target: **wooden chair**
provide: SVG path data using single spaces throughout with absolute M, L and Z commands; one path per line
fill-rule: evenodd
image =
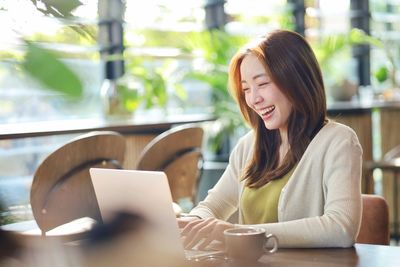
M 393 191 L 392 202 L 392 206 L 391 210 L 393 211 L 392 222 L 393 220 L 393 225 L 391 234 L 391 238 L 399 242 L 400 238 L 399 227 L 400 227 L 398 210 L 399 209 L 398 202 L 399 204 L 398 191 L 398 179 L 400 179 L 400 145 L 393 148 L 386 153 L 385 154 L 382 160 L 378 161 L 365 162 L 365 168 L 371 178 L 373 176 L 372 174 L 374 169 L 380 169 L 384 172 L 391 172 L 393 176 L 392 177 L 393 184 L 392 187 Z
M 81 236 L 81 231 L 73 228 L 86 228 L 79 219 L 83 217 L 88 217 L 98 222 L 101 222 L 101 217 L 94 190 L 91 181 L 89 171 L 90 167 L 107 168 L 122 168 L 126 145 L 125 138 L 116 132 L 104 131 L 92 132 L 79 136 L 61 147 L 49 155 L 39 166 L 34 175 L 30 193 L 30 199 L 33 215 L 36 221 L 30 222 L 23 222 L 5 226 L 3 229 L 10 230 L 16 233 L 20 232 L 25 234 L 26 238 L 34 238 L 38 231 L 33 227 L 38 226 L 42 236 L 54 237 L 58 237 L 69 240 L 73 240 Z M 71 225 L 71 221 L 78 222 Z
M 389 212 L 388 205 L 386 201 L 383 197 L 377 195 L 363 194 L 362 197 L 363 208 L 361 226 L 360 231 L 356 240 L 356 243 L 374 244 L 381 245 L 389 245 Z
M 167 175 L 172 195 L 173 201 L 178 203 L 181 198 L 189 198 L 192 202 L 197 192 L 198 182 L 198 178 L 200 174 L 199 164 L 202 159 L 203 129 L 199 126 L 189 124 L 187 125 L 178 126 L 166 131 L 155 138 L 145 147 L 139 157 L 136 169 L 154 171 L 164 171 Z
M 34 217 L 38 225 L 43 233 L 63 224 L 82 217 L 90 217 L 97 221 L 101 221 L 101 217 L 90 176 L 89 169 L 93 167 L 112 168 L 122 168 L 122 163 L 124 159 L 126 144 L 124 137 L 116 132 L 91 132 L 77 138 L 66 144 L 48 156 L 40 165 L 34 175 L 31 189 L 30 200 Z

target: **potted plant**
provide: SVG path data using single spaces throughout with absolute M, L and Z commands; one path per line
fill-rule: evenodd
M 397 43 L 393 42 L 386 41 L 382 41 L 378 39 L 376 39 L 375 45 L 378 49 L 382 49 L 387 60 L 382 64 L 373 72 L 373 76 L 376 80 L 381 86 L 383 88 L 382 93 L 383 98 L 386 100 L 400 99 L 400 85 L 398 79 L 398 66 L 395 57 L 394 50 L 399 49 Z
M 330 97 L 335 101 L 349 101 L 356 93 L 358 89 L 358 85 L 353 76 L 355 76 L 352 69 L 354 69 L 354 62 L 351 61 L 350 48 L 355 45 L 363 45 L 367 44 L 374 45 L 379 45 L 379 41 L 361 30 L 355 28 L 346 34 L 339 34 L 329 35 L 317 44 L 313 45 L 313 49 L 320 64 L 326 84 L 328 93 L 328 97 Z M 343 63 L 347 61 L 348 66 L 346 67 Z

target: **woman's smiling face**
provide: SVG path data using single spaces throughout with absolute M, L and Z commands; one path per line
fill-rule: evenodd
M 270 130 L 278 129 L 282 132 L 287 130 L 288 119 L 292 111 L 292 104 L 276 85 L 271 80 L 264 66 L 257 56 L 253 54 L 249 54 L 244 57 L 240 66 L 241 82 L 247 105 L 257 113 L 262 119 L 266 128 Z

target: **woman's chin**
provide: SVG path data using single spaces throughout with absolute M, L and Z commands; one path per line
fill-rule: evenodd
M 271 131 L 274 130 L 278 130 L 284 127 L 282 124 L 277 123 L 270 120 L 266 121 L 265 119 L 264 121 L 264 125 L 266 128 L 267 129 Z

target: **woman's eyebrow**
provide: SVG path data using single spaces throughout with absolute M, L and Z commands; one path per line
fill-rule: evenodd
M 266 77 L 268 76 L 264 73 L 259 73 L 261 74 L 258 74 L 254 76 L 253 75 L 253 80 L 254 80 L 261 77 Z
M 258 74 L 252 77 L 254 78 L 251 79 L 256 80 L 258 78 L 263 77 L 267 77 L 267 75 L 263 73 L 259 73 L 261 74 Z M 244 80 L 241 80 L 241 83 L 248 83 Z

